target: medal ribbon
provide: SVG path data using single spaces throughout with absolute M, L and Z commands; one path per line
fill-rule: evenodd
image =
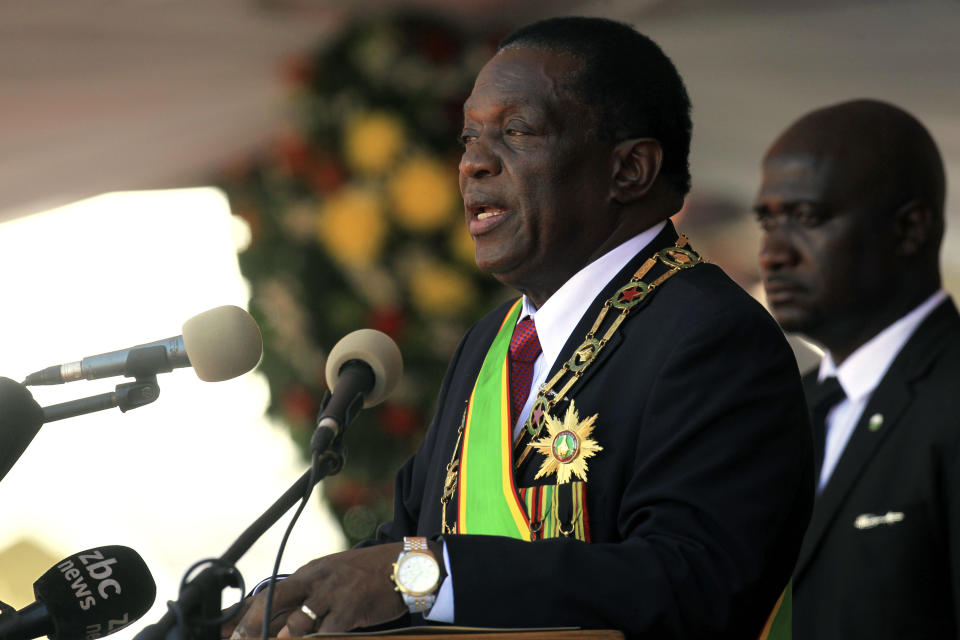
M 511 338 L 521 310 L 520 299 L 508 311 L 484 360 L 468 403 L 464 425 L 462 450 L 460 459 L 457 533 L 495 535 L 531 541 L 529 521 L 515 487 L 511 463 L 512 457 L 508 368 L 508 355 Z

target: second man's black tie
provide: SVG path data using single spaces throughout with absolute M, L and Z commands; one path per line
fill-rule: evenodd
M 826 418 L 830 410 L 846 398 L 844 390 L 836 377 L 828 377 L 819 383 L 810 400 L 811 422 L 813 433 L 813 440 L 815 459 L 815 485 L 819 487 L 819 481 L 825 454 L 826 432 Z

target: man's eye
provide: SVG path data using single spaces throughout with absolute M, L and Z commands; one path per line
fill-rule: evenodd
M 526 132 L 519 129 L 513 128 L 507 128 L 505 131 L 508 136 L 514 136 L 514 137 L 527 135 Z
M 807 207 L 800 207 L 793 213 L 792 217 L 797 223 L 805 227 L 816 227 L 823 223 L 825 218 L 821 212 L 813 208 Z
M 460 144 L 466 146 L 470 142 L 474 141 L 476 139 L 476 135 L 472 133 L 468 132 L 462 132 L 458 137 Z
M 765 231 L 770 231 L 774 226 L 773 217 L 767 214 L 756 214 L 756 220 L 761 230 Z

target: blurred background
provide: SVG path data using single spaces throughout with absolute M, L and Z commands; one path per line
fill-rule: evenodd
M 287 570 L 368 536 L 391 513 L 392 474 L 423 437 L 446 361 L 467 326 L 509 292 L 475 270 L 456 184 L 460 104 L 498 39 L 523 22 L 556 14 L 598 15 L 628 21 L 658 42 L 677 65 L 693 100 L 692 193 L 676 221 L 698 249 L 755 294 L 758 233 L 749 213 L 764 149 L 788 124 L 812 108 L 860 96 L 888 100 L 912 112 L 930 129 L 947 163 L 948 182 L 960 175 L 960 2 L 941 0 L 783 1 L 735 0 L 528 1 L 138 0 L 0 2 L 0 374 L 18 380 L 43 367 L 178 334 L 186 318 L 223 303 L 249 307 L 265 334 L 265 356 L 256 371 L 226 383 L 202 383 L 187 369 L 160 377 L 161 399 L 126 415 L 115 410 L 47 425 L 0 485 L 0 599 L 20 608 L 33 601 L 31 583 L 63 556 L 104 543 L 129 545 L 142 554 L 158 582 L 157 604 L 138 624 L 114 636 L 127 637 L 162 614 L 186 569 L 197 560 L 217 555 L 307 468 L 303 453 L 323 391 L 324 354 L 345 334 L 361 326 L 379 328 L 399 341 L 407 371 L 399 392 L 380 408 L 363 413 L 347 434 L 348 462 L 343 474 L 324 482 L 292 536 L 283 566 Z M 960 292 L 960 197 L 948 188 L 947 234 L 942 256 L 949 291 Z M 249 585 L 269 573 L 282 531 L 276 526 L 239 565 Z M 34 390 L 43 406 L 111 390 L 117 379 Z

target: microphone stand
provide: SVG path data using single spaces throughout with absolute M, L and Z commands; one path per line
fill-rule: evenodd
M 155 375 L 136 378 L 134 382 L 118 384 L 115 391 L 70 401 L 43 408 L 43 423 L 47 423 L 98 411 L 118 407 L 123 412 L 149 404 L 155 401 L 159 395 L 160 389 Z
M 117 407 L 123 412 L 154 402 L 161 392 L 155 375 L 172 371 L 173 366 L 169 363 L 166 348 L 161 345 L 146 345 L 133 349 L 115 364 L 126 377 L 134 377 L 134 382 L 118 384 L 115 391 L 75 400 L 43 408 L 44 423 Z M 63 382 L 61 367 L 55 366 L 27 377 L 25 384 L 48 384 L 52 381 Z M 29 380 L 38 374 L 40 379 L 32 383 Z M 48 378 L 39 374 L 50 374 Z
M 239 586 L 235 564 L 265 532 L 323 478 L 338 473 L 342 468 L 344 458 L 342 437 L 345 432 L 346 426 L 363 404 L 364 392 L 359 392 L 349 399 L 342 423 L 329 417 L 326 411 L 333 397 L 328 390 L 324 395 L 320 411 L 319 425 L 312 438 L 313 460 L 311 467 L 276 501 L 238 537 L 222 556 L 207 566 L 192 580 L 182 585 L 178 600 L 168 603 L 168 610 L 158 622 L 143 628 L 133 640 L 220 640 L 220 626 L 223 621 L 221 598 L 222 591 L 226 588 Z

